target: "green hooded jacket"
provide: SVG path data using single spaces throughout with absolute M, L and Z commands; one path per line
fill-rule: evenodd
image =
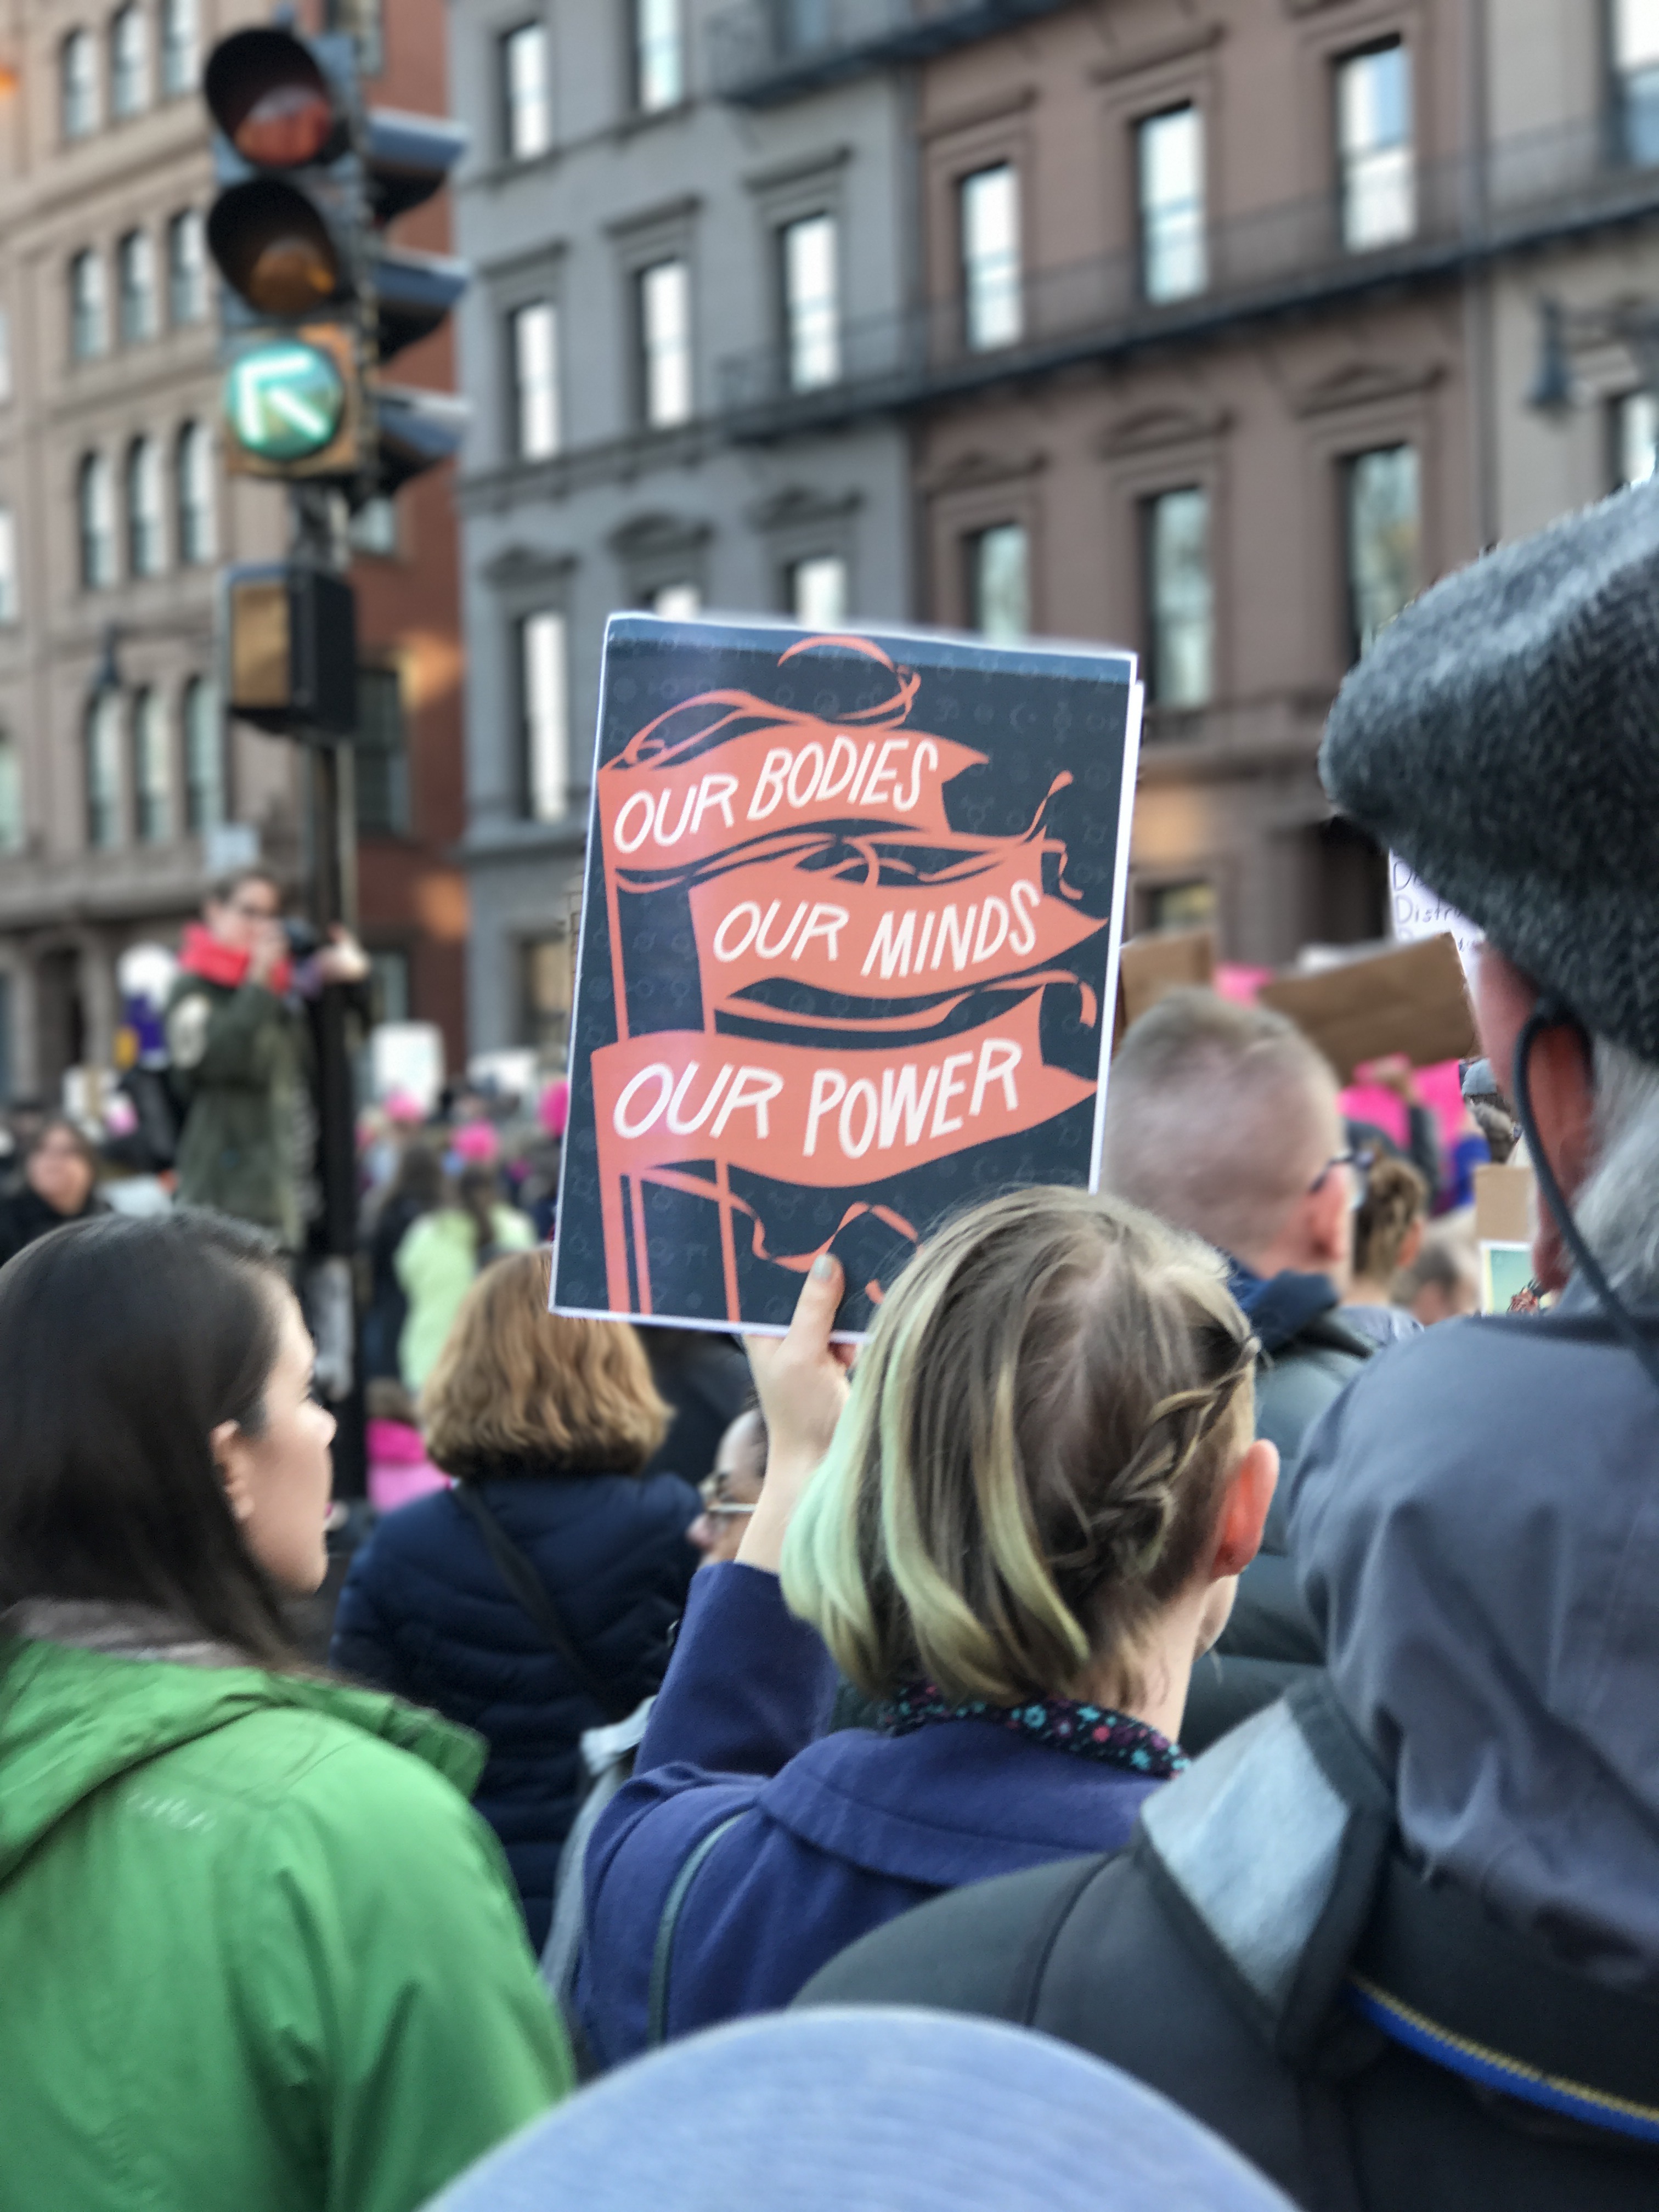
M 464 1799 L 483 1761 L 476 1739 L 392 1698 L 319 1680 L 122 1656 L 40 1640 L 0 1646 L 0 2212 L 407 2212 L 571 2086 L 568 2045 L 536 1973 L 498 1846 Z

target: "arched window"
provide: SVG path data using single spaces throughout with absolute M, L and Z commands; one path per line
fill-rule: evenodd
M 80 27 L 66 35 L 60 50 L 60 88 L 62 134 L 67 142 L 90 136 L 98 125 L 97 57 L 94 41 L 90 32 Z
M 116 118 L 124 119 L 141 114 L 149 103 L 149 31 L 143 6 L 137 0 L 131 0 L 114 15 L 110 26 L 110 75 L 112 112 Z
M 205 565 L 215 560 L 216 550 L 214 462 L 210 434 L 204 424 L 192 421 L 184 425 L 178 438 L 175 459 L 179 559 L 185 565 Z
M 104 262 L 100 252 L 88 249 L 76 254 L 70 263 L 70 349 L 73 359 L 82 361 L 100 357 L 108 349 L 107 303 Z
M 97 694 L 88 706 L 86 724 L 86 817 L 88 845 L 94 849 L 110 849 L 120 842 L 121 790 L 121 701 L 118 693 L 106 690 Z
M 149 231 L 139 229 L 124 234 L 118 247 L 118 291 L 119 336 L 124 346 L 143 343 L 155 337 L 158 325 L 155 243 Z
M 161 455 L 155 439 L 141 436 L 129 448 L 126 468 L 127 553 L 129 574 L 138 579 L 161 574 L 164 566 L 164 530 Z
M 173 327 L 183 327 L 204 320 L 208 311 L 207 272 L 204 222 L 200 210 L 188 208 L 173 216 L 167 225 L 169 318 Z
M 0 854 L 15 854 L 21 850 L 25 841 L 21 769 L 16 745 L 9 732 L 0 729 Z
M 163 97 L 175 98 L 195 91 L 198 75 L 198 28 L 197 0 L 163 0 L 161 13 L 161 83 Z
M 198 836 L 218 827 L 225 819 L 225 791 L 223 734 L 216 686 L 208 678 L 194 678 L 186 684 L 183 696 L 185 788 L 185 827 Z
M 165 702 L 160 690 L 148 687 L 138 693 L 133 706 L 133 744 L 137 836 L 140 843 L 165 843 L 173 837 L 173 781 L 170 739 Z
M 79 470 L 77 493 L 81 580 L 83 589 L 106 589 L 116 581 L 114 493 L 109 464 L 104 454 L 90 453 L 82 459 Z

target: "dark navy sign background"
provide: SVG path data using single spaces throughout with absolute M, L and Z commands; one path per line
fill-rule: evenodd
M 1099 1096 L 1111 1028 L 1140 702 L 1132 657 L 877 633 L 842 636 L 629 616 L 612 618 L 607 635 L 577 986 L 554 1297 L 561 1310 L 781 1328 L 815 1254 L 833 1248 L 848 1269 L 844 1331 L 866 1328 L 884 1287 L 941 1217 L 995 1189 L 1039 1181 L 1089 1186 L 1097 1170 Z

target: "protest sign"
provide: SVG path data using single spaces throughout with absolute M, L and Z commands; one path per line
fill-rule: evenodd
M 1389 860 L 1391 933 L 1402 944 L 1411 944 L 1442 933 L 1452 936 L 1468 980 L 1474 981 L 1475 954 L 1484 938 L 1484 931 L 1431 890 L 1402 860 L 1391 854 Z
M 991 1191 L 1038 1181 L 1094 1187 L 1124 894 L 1141 699 L 1132 656 L 884 635 L 818 636 L 763 624 L 680 623 L 627 615 L 608 625 L 570 1060 L 571 1109 L 564 1150 L 553 1297 L 558 1310 L 722 1328 L 783 1328 L 815 1255 L 833 1249 L 849 1284 L 837 1333 L 862 1332 L 896 1269 L 942 1216 Z
M 1206 927 L 1194 930 L 1155 932 L 1127 941 L 1121 951 L 1117 1000 L 1117 1023 L 1113 1051 L 1135 1021 L 1169 993 L 1178 988 L 1213 985 L 1217 967 L 1215 932 Z
M 1387 1054 L 1404 1054 L 1419 1066 L 1472 1054 L 1478 1048 L 1464 974 L 1452 937 L 1443 933 L 1387 952 L 1343 963 L 1310 975 L 1288 976 L 1261 988 L 1258 1000 L 1289 1016 L 1327 1056 L 1342 1083 L 1351 1082 L 1355 1068 Z
M 1532 1242 L 1536 1200 L 1534 1171 L 1528 1165 L 1488 1164 L 1474 1169 L 1474 1230 L 1480 1254 L 1482 1311 L 1487 1314 L 1533 1311 L 1554 1301 L 1540 1297 L 1534 1282 Z

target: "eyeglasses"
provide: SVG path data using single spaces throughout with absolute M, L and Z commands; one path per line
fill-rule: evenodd
M 715 1474 L 706 1478 L 699 1488 L 704 1513 L 711 1517 L 750 1515 L 755 1510 L 755 1503 L 740 1503 L 728 1499 L 724 1493 L 724 1476 Z
M 1357 1211 L 1364 1203 L 1368 1191 L 1370 1176 L 1377 1158 L 1375 1150 L 1351 1150 L 1333 1157 L 1328 1161 L 1308 1188 L 1308 1195 L 1318 1194 L 1334 1170 L 1345 1169 L 1349 1171 L 1350 1210 Z

